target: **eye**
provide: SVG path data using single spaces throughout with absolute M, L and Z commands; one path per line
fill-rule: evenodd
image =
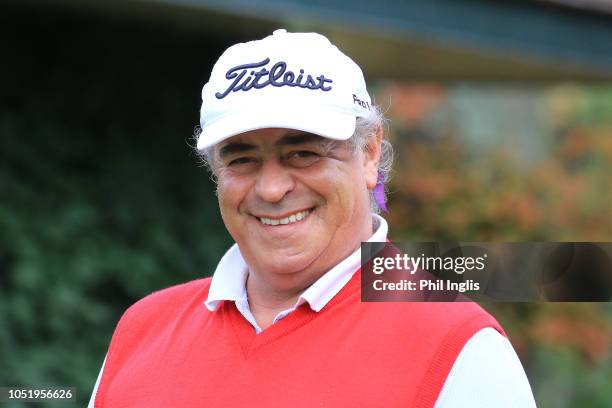
M 238 165 L 245 164 L 249 163 L 254 161 L 254 159 L 249 157 L 241 157 L 230 161 L 228 164 L 228 166 Z
M 227 168 L 239 173 L 245 173 L 249 172 L 253 170 L 257 167 L 258 163 L 257 159 L 253 157 L 249 157 L 245 156 L 246 157 L 240 157 L 230 160 L 226 165 Z
M 313 151 L 305 150 L 300 150 L 298 151 L 294 151 L 289 153 L 285 156 L 284 160 L 288 165 L 299 168 L 307 167 L 317 162 L 321 157 L 319 154 Z

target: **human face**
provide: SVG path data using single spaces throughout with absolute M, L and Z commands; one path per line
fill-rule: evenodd
M 372 189 L 376 183 L 380 141 L 379 137 L 363 152 L 353 152 L 345 142 L 322 143 L 325 139 L 308 133 L 280 128 L 268 128 L 243 133 L 220 143 L 214 150 L 214 170 L 217 177 L 219 206 L 226 227 L 238 245 L 252 272 L 269 284 L 286 288 L 309 284 L 351 253 L 372 234 L 372 222 L 370 214 L 368 189 Z

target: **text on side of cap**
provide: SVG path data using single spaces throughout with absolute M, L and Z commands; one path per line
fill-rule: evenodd
M 367 101 L 359 99 L 357 95 L 353 94 L 353 103 L 358 105 L 366 109 L 370 110 L 370 105 Z
M 298 75 L 287 69 L 287 63 L 283 61 L 276 62 L 268 71 L 265 67 L 270 61 L 270 57 L 259 62 L 243 64 L 229 69 L 226 73 L 225 78 L 233 81 L 225 91 L 215 93 L 216 99 L 222 99 L 227 96 L 230 92 L 244 91 L 248 91 L 252 89 L 260 89 L 270 85 L 278 87 L 286 86 L 302 88 L 312 90 L 321 90 L 325 92 L 332 90 L 332 86 L 326 84 L 331 84 L 334 80 L 327 78 L 323 73 L 316 77 L 309 74 L 305 74 L 303 69 L 300 69 Z M 254 68 L 262 68 L 255 72 Z M 247 74 L 250 69 L 254 69 Z

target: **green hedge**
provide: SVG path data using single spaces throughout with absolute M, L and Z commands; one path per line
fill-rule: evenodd
M 205 169 L 199 167 L 189 145 L 194 125 L 198 123 L 200 89 L 208 74 L 211 60 L 225 46 L 209 38 L 78 16 L 6 7 L 0 15 L 0 36 L 8 45 L 3 51 L 0 121 L 0 385 L 36 386 L 51 385 L 76 386 L 80 406 L 86 404 L 118 318 L 129 304 L 155 290 L 213 273 L 215 264 L 230 242 L 219 215 L 213 184 Z

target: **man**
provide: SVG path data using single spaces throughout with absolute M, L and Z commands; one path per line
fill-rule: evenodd
M 382 115 L 371 102 L 360 67 L 319 34 L 276 31 L 264 39 L 232 46 L 219 58 L 202 92 L 201 129 L 197 144 L 216 179 L 220 212 L 227 229 L 236 242 L 221 259 L 212 279 L 202 279 L 154 293 L 130 307 L 118 324 L 90 404 L 100 407 L 240 407 L 244 406 L 341 407 L 535 407 L 526 377 L 513 349 L 495 320 L 474 303 L 360 303 L 360 242 L 387 240 L 387 223 L 371 209 L 385 204 L 381 193 L 391 160 L 390 144 L 382 139 Z

